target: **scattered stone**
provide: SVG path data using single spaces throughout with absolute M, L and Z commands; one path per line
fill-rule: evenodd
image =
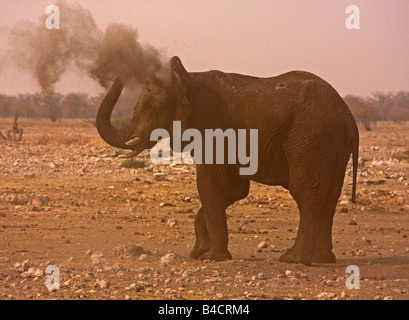
M 371 185 L 378 185 L 383 184 L 388 180 L 384 179 L 380 179 L 382 180 L 368 180 L 367 179 L 366 184 Z
M 44 196 L 36 196 L 30 200 L 30 204 L 36 207 L 47 206 L 49 202 L 49 201 L 48 197 Z
M 91 255 L 91 261 L 92 265 L 100 268 L 108 264 L 108 262 L 106 258 L 104 256 L 102 252 L 97 252 Z
M 214 299 L 221 300 L 225 298 L 225 297 L 223 293 L 217 293 L 214 297 L 216 298 Z
M 262 243 L 261 241 L 258 245 L 259 250 L 260 249 L 269 247 L 268 246 L 268 243 L 264 241 Z
M 0 263 L 10 263 L 10 259 L 7 257 L 0 257 Z
M 156 181 L 161 181 L 165 180 L 166 176 L 164 173 L 154 173 L 154 175 L 153 175 Z
M 15 269 L 20 272 L 28 271 L 28 270 L 32 264 L 28 261 L 30 260 L 26 260 L 21 263 L 19 263 L 17 262 L 14 266 Z
M 115 256 L 118 256 L 122 258 L 133 259 L 139 258 L 142 254 L 146 255 L 152 253 L 148 250 L 145 250 L 143 247 L 134 245 L 126 246 L 122 245 L 118 245 L 118 246 L 113 248 L 113 252 Z
M 94 287 L 98 287 L 102 289 L 106 289 L 110 287 L 110 285 L 109 281 L 102 279 L 98 279 L 95 284 Z
M 332 299 L 336 297 L 336 294 L 332 293 L 324 292 L 322 292 L 317 295 L 318 300 L 319 299 Z
M 16 205 L 22 205 L 26 204 L 26 200 L 23 199 L 18 197 L 15 193 L 10 193 L 12 194 L 7 194 L 4 196 L 4 200 L 7 202 L 9 202 Z
M 179 227 L 179 223 L 178 220 L 171 218 L 173 219 L 169 219 L 167 223 L 168 226 L 172 228 L 175 227 Z
M 175 207 L 175 205 L 170 203 L 161 203 L 160 202 L 159 207 Z
M 289 277 L 293 276 L 295 274 L 290 270 L 286 270 L 285 273 L 286 276 Z
M 132 246 L 127 247 L 125 253 L 130 255 L 130 256 L 134 258 L 138 258 L 143 254 L 148 255 L 146 254 L 150 254 L 150 252 L 149 250 L 145 250 L 143 247 L 134 245 L 130 245 Z
M 393 290 L 395 293 L 402 294 L 406 293 L 406 290 L 401 289 L 397 288 L 398 289 L 393 289 Z
M 84 176 L 86 172 L 87 174 L 88 170 L 89 172 L 87 164 L 86 166 L 84 166 L 77 171 L 77 174 L 80 176 Z
M 261 272 L 257 275 L 257 279 L 264 280 L 266 280 L 267 279 L 267 275 Z
M 338 203 L 341 205 L 350 205 L 352 203 L 350 199 L 345 199 L 343 200 L 342 200 Z
M 143 261 L 148 259 L 148 255 L 146 254 L 142 254 L 139 256 L 139 260 Z
M 175 259 L 180 259 L 180 258 L 177 254 L 173 253 L 169 253 L 163 256 L 162 255 L 160 262 L 162 266 L 165 266 L 173 263 Z
M 44 275 L 44 271 L 40 270 L 42 269 L 37 269 L 33 267 L 31 267 L 26 271 L 21 273 L 21 277 L 26 278 L 30 277 L 34 278 L 35 277 L 39 277 Z

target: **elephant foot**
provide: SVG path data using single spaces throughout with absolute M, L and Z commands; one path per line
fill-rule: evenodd
M 298 264 L 298 263 L 303 264 L 309 266 L 311 265 L 311 255 L 307 255 L 304 250 L 300 249 L 294 249 L 294 247 L 290 249 L 287 249 L 285 253 L 279 257 L 279 261 L 287 263 L 291 263 Z
M 199 245 L 195 244 L 195 245 L 189 254 L 190 257 L 194 259 L 199 259 L 202 255 L 208 251 L 209 251 L 210 246 L 209 244 L 205 245 Z
M 210 250 L 202 254 L 199 258 L 201 260 L 224 261 L 233 259 L 230 253 L 227 249 L 221 250 L 210 249 Z
M 312 257 L 312 262 L 315 263 L 336 263 L 336 258 L 332 251 L 330 250 L 324 251 L 318 250 L 320 251 L 314 251 L 314 253 Z

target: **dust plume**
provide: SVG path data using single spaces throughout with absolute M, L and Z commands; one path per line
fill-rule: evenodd
M 67 4 L 60 0 L 55 4 L 59 7 L 60 17 L 60 29 L 46 29 L 45 22 L 49 15 L 42 15 L 37 23 L 22 21 L 15 26 L 9 36 L 9 40 L 15 62 L 19 67 L 29 71 L 36 79 L 42 90 L 53 90 L 55 85 L 66 71 L 75 64 L 79 70 L 99 82 L 99 84 L 106 88 L 117 75 L 124 81 L 131 80 L 138 83 L 144 82 L 149 77 L 155 76 L 161 78 L 167 67 L 163 62 L 159 51 L 148 45 L 143 45 L 138 42 L 138 31 L 131 26 L 117 23 L 109 25 L 105 31 L 99 30 L 90 12 L 78 4 Z
M 116 74 L 123 79 L 127 79 L 133 76 L 137 81 L 142 82 L 149 76 L 157 73 L 161 70 L 162 66 L 159 52 L 154 48 L 150 46 L 142 47 L 137 40 L 138 35 L 136 30 L 130 26 L 126 26 L 121 24 L 113 24 L 107 27 L 103 40 L 98 46 L 96 63 L 91 71 L 93 76 L 98 79 L 101 85 L 106 86 L 107 80 L 111 80 Z

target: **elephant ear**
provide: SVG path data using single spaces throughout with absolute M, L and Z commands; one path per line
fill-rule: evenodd
M 175 56 L 170 60 L 172 78 L 172 82 L 176 90 L 179 102 L 176 111 L 176 119 L 182 121 L 182 127 L 185 127 L 190 120 L 192 113 L 192 109 L 185 95 L 187 88 L 187 83 L 189 80 L 189 75 L 182 63 L 179 57 Z
M 187 90 L 187 81 L 189 80 L 189 76 L 188 73 L 184 67 L 179 57 L 175 56 L 170 60 L 171 72 L 172 82 L 176 89 L 176 90 L 179 100 L 182 100 Z

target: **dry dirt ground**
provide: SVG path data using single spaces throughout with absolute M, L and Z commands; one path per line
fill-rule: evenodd
M 252 183 L 249 197 L 228 208 L 228 224 L 230 232 L 230 249 L 234 260 L 223 262 L 197 261 L 189 258 L 188 254 L 194 241 L 194 216 L 200 205 L 195 183 L 195 168 L 191 165 L 151 165 L 147 153 L 137 158 L 146 160 L 146 167 L 137 169 L 122 168 L 123 159 L 116 158 L 121 151 L 106 145 L 99 137 L 93 125 L 83 121 L 62 121 L 54 123 L 47 121 L 21 119 L 20 124 L 24 129 L 23 141 L 18 143 L 0 141 L 0 299 L 387 299 L 409 299 L 409 164 L 390 159 L 392 152 L 408 150 L 409 125 L 378 124 L 369 132 L 361 131 L 358 203 L 354 206 L 349 201 L 351 194 L 351 166 L 349 166 L 334 222 L 334 252 L 337 257 L 337 264 L 292 265 L 279 262 L 278 257 L 294 242 L 298 225 L 298 209 L 288 192 L 282 188 Z M 48 265 L 57 265 L 60 271 L 60 290 L 48 290 L 45 285 L 48 276 L 45 272 Z M 360 273 L 360 289 L 346 289 L 346 268 L 349 264 L 358 266 Z M 0 119 L 0 128 L 3 132 L 12 126 L 12 119 Z

